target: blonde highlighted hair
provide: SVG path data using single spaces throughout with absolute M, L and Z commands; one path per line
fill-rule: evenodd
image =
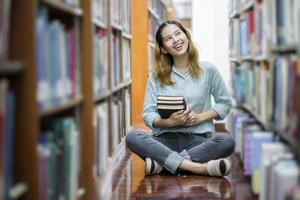
M 192 41 L 189 33 L 179 22 L 175 21 L 166 21 L 160 25 L 156 33 L 156 42 L 154 50 L 154 67 L 153 71 L 155 79 L 162 85 L 173 85 L 174 83 L 171 77 L 171 72 L 173 64 L 173 58 L 170 54 L 166 54 L 162 52 L 163 44 L 163 40 L 161 34 L 162 30 L 169 24 L 173 24 L 179 27 L 184 33 L 187 37 L 189 41 L 188 52 L 187 50 L 188 56 L 188 68 L 190 73 L 193 79 L 194 78 L 195 79 L 199 77 L 201 73 L 201 69 L 199 63 L 199 58 L 198 51 Z

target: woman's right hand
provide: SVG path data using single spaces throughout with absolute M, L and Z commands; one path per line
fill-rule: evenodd
M 187 110 L 181 110 L 171 114 L 171 116 L 169 118 L 170 124 L 172 127 L 184 125 L 189 118 L 189 116 L 192 110 L 189 108 L 185 109 Z

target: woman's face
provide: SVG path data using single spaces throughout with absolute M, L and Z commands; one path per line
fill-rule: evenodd
M 162 49 L 163 53 L 168 53 L 173 56 L 176 57 L 181 56 L 186 54 L 188 47 L 188 39 L 186 35 L 177 25 L 173 24 L 168 24 L 168 25 L 164 27 L 161 33 L 162 38 L 163 48 Z

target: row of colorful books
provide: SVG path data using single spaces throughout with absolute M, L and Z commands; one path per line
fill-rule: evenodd
M 236 13 L 230 17 L 230 57 L 241 59 L 266 59 L 269 55 L 271 50 L 275 47 L 279 46 L 284 47 L 288 47 L 293 49 L 297 48 L 300 38 L 300 5 L 299 1 L 292 0 L 266 1 L 251 1 L 242 3 L 236 0 L 231 0 L 230 3 L 231 9 L 231 13 Z M 243 7 L 247 5 L 246 9 Z
M 13 185 L 13 152 L 14 130 L 14 119 L 15 99 L 14 94 L 9 88 L 9 84 L 8 80 L 4 79 L 0 79 L 0 199 L 8 199 L 10 198 L 9 194 L 11 189 Z
M 232 90 L 234 91 L 234 95 L 238 105 L 246 107 L 258 116 L 262 122 L 268 126 L 270 126 L 279 131 L 283 131 L 293 139 L 297 133 L 297 102 L 298 94 L 296 89 L 299 84 L 297 77 L 299 76 L 297 70 L 299 68 L 300 64 L 299 60 L 295 54 L 290 55 L 280 55 L 273 58 L 270 64 L 265 62 L 244 62 L 238 66 L 235 62 L 231 63 Z
M 300 187 L 299 178 L 300 170 L 295 157 L 294 147 L 289 144 L 284 143 L 274 132 L 264 130 L 250 114 L 239 109 L 233 109 L 229 115 L 227 127 L 236 143 L 235 151 L 237 152 L 241 159 L 245 175 L 251 177 L 251 186 L 252 190 L 255 194 L 259 194 L 259 198 L 262 200 L 277 199 L 285 199 L 289 196 L 292 196 L 295 190 Z
M 118 156 L 114 156 L 125 136 L 125 135 L 130 129 L 131 120 L 130 93 L 129 89 L 125 89 L 123 92 L 117 93 L 112 96 L 111 102 L 105 101 L 101 102 L 95 106 L 94 111 L 94 136 L 96 145 L 95 146 L 95 159 L 96 161 L 94 167 L 94 176 L 99 176 L 103 174 L 107 170 L 110 165 L 110 161 L 112 157 L 120 157 Z M 109 127 L 110 122 L 112 128 L 110 131 Z M 110 138 L 109 134 L 111 134 L 111 146 L 109 137 Z M 111 114 L 111 121 L 109 121 L 109 117 Z
M 39 7 L 36 23 L 36 44 L 37 50 L 36 54 L 37 72 L 37 80 L 38 84 L 37 95 L 38 104 L 40 109 L 44 109 L 53 106 L 55 106 L 75 98 L 81 94 L 80 89 L 80 37 L 80 28 L 78 19 L 74 18 L 73 24 L 65 24 L 59 20 L 53 20 L 49 19 L 48 9 L 45 7 Z
M 67 117 L 65 118 L 53 118 L 47 119 L 42 122 L 42 128 L 39 137 L 39 141 L 37 149 L 38 161 L 38 193 L 39 199 L 77 199 L 77 192 L 79 188 L 79 178 L 81 154 L 80 149 L 80 136 L 77 118 L 71 117 Z

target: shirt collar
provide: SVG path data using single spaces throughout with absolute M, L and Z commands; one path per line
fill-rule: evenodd
M 177 74 L 178 76 L 185 79 L 188 78 L 189 74 L 189 70 L 187 69 L 183 74 L 177 70 L 175 66 L 172 66 L 172 69 L 173 73 Z

